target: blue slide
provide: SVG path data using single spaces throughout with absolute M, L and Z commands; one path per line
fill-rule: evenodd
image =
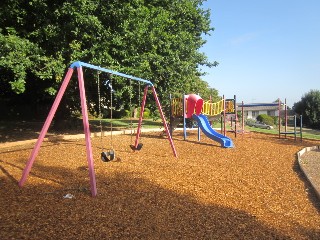
M 197 121 L 198 125 L 201 129 L 205 135 L 211 139 L 220 143 L 222 147 L 228 148 L 232 148 L 233 147 L 233 143 L 231 139 L 217 132 L 211 127 L 209 122 L 206 116 L 202 114 L 198 115 L 198 116 L 195 114 L 192 115 L 193 119 Z

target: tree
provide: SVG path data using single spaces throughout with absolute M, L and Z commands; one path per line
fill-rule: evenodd
M 160 99 L 167 99 L 166 95 L 171 92 L 185 92 L 198 90 L 200 86 L 194 87 L 195 83 L 202 83 L 199 77 L 203 74 L 199 69 L 200 64 L 211 67 L 216 66 L 217 62 L 209 63 L 204 53 L 198 52 L 205 42 L 202 38 L 203 34 L 209 34 L 214 30 L 210 26 L 210 12 L 201 8 L 203 0 L 126 0 L 122 1 L 112 0 L 107 1 L 99 0 L 95 1 L 87 0 L 59 0 L 55 1 L 41 0 L 20 1 L 16 0 L 3 0 L 0 4 L 0 52 L 2 57 L 0 63 L 0 85 L 5 86 L 6 92 L 0 97 L 8 99 L 18 99 L 22 102 L 34 103 L 41 99 L 52 99 L 58 88 L 68 66 L 73 62 L 79 60 L 150 80 L 156 84 Z M 128 108 L 128 100 L 129 93 L 128 80 L 115 78 L 114 85 L 116 92 L 114 93 L 116 108 Z M 86 84 L 88 95 L 88 102 L 96 105 L 97 97 L 94 71 L 87 70 L 85 74 Z M 73 84 L 63 107 L 71 109 L 79 108 L 77 84 Z M 108 98 L 108 90 L 101 93 L 103 98 Z M 104 76 L 103 85 L 108 80 Z
M 303 116 L 303 123 L 307 126 L 313 128 L 320 129 L 320 91 L 318 90 L 311 90 L 303 96 L 299 102 L 295 103 L 294 104 L 293 108 L 296 113 Z

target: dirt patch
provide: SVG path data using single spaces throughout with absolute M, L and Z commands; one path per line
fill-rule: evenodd
M 110 147 L 110 136 L 105 137 L 102 143 L 99 137 L 92 139 L 98 194 L 96 198 L 91 197 L 84 139 L 44 142 L 26 183 L 22 189 L 18 187 L 22 172 L 33 148 L 33 143 L 0 149 L 0 239 L 257 239 L 320 239 L 320 229 L 319 206 L 314 195 L 309 189 L 303 175 L 299 170 L 295 154 L 304 147 L 316 145 L 317 141 L 296 141 L 280 139 L 276 136 L 260 134 L 247 134 L 234 139 L 235 148 L 225 149 L 203 135 L 199 143 L 196 132 L 189 133 L 187 141 L 183 141 L 182 132 L 175 132 L 173 137 L 179 157 L 174 158 L 168 141 L 157 133 L 143 133 L 141 141 L 144 145 L 140 152 L 131 152 L 132 137 L 128 135 L 113 136 L 113 145 L 116 151 L 117 161 L 103 163 L 100 159 L 101 146 Z M 68 193 L 71 198 L 64 198 Z

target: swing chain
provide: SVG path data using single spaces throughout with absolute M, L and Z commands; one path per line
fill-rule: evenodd
M 112 112 L 113 108 L 112 95 L 113 88 L 112 87 L 112 81 L 111 74 L 109 75 L 110 85 L 109 83 L 110 91 L 110 97 L 111 95 L 110 103 L 111 107 L 110 108 L 110 114 L 111 122 L 110 120 L 111 134 L 111 140 L 110 138 L 111 145 L 111 149 L 108 151 L 104 151 L 103 143 L 102 139 L 103 139 L 104 132 L 103 134 L 102 120 L 102 116 L 101 105 L 102 105 L 100 89 L 100 81 L 99 76 L 100 72 L 98 72 L 97 83 L 98 87 L 98 91 L 99 109 L 98 107 L 99 112 L 100 124 L 101 138 L 100 136 L 101 144 L 101 159 L 103 162 L 107 162 L 111 161 L 115 159 L 115 152 L 113 149 L 113 145 L 112 134 L 113 130 L 112 121 Z
M 112 95 L 113 91 L 112 78 L 112 74 L 109 74 L 110 86 L 110 106 L 111 104 L 110 111 L 110 125 L 111 135 L 110 133 L 111 137 L 110 141 L 111 143 L 111 149 L 113 149 L 113 102 L 112 98 L 113 94 Z
M 133 95 L 132 91 L 133 93 L 132 81 L 133 80 L 129 79 L 129 104 L 130 112 L 129 110 L 130 118 L 130 128 L 131 141 L 132 143 L 133 130 L 133 126 L 132 117 L 134 110 L 133 112 L 132 103 L 132 93 Z
M 103 144 L 103 138 L 104 132 L 103 134 L 102 118 L 102 114 L 101 107 L 102 103 L 101 99 L 100 82 L 100 71 L 98 71 L 97 76 L 97 82 L 98 98 L 98 113 L 99 121 L 100 133 L 100 137 L 101 151 L 103 152 L 104 149 Z

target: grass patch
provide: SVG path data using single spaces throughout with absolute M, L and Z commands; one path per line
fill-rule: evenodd
M 127 119 L 101 119 L 101 122 L 104 128 L 105 126 L 106 128 L 111 127 L 111 123 L 112 123 L 112 127 L 117 128 L 130 128 L 132 122 L 133 128 L 135 128 L 136 127 L 139 121 L 139 119 L 131 119 L 133 120 Z M 151 119 L 143 119 L 142 124 L 144 129 L 145 128 L 158 128 L 163 127 L 163 124 L 161 120 L 154 121 Z M 90 125 L 93 125 L 97 127 L 100 126 L 100 119 L 93 119 L 95 120 L 90 120 Z

